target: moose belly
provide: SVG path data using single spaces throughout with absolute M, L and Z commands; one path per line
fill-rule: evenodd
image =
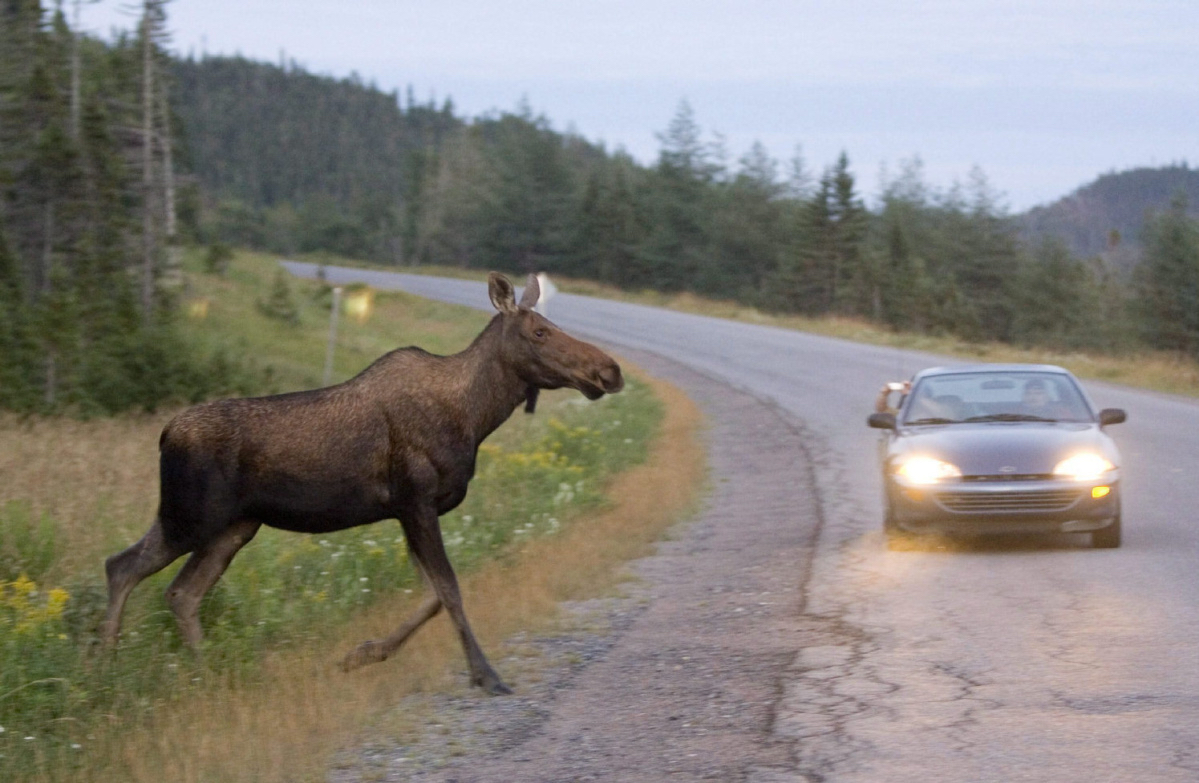
M 348 487 L 344 482 L 298 481 L 279 479 L 243 501 L 244 515 L 268 526 L 296 532 L 325 533 L 371 523 L 390 516 L 380 498 L 373 493 L 364 492 L 362 486 Z

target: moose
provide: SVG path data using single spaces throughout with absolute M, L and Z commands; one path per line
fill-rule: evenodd
M 519 305 L 510 279 L 493 271 L 489 276 L 489 298 L 498 312 L 465 351 L 442 357 L 412 346 L 393 350 L 344 383 L 319 389 L 261 397 L 219 400 L 196 405 L 173 417 L 160 436 L 160 498 L 156 519 L 139 542 L 105 560 L 109 604 L 100 631 L 106 645 L 116 644 L 125 602 L 137 584 L 187 553 L 191 555 L 165 592 L 185 644 L 195 649 L 203 639 L 198 613 L 201 600 L 262 525 L 297 532 L 320 534 L 394 518 L 400 521 L 410 556 L 430 594 L 390 637 L 363 642 L 341 661 L 345 671 L 389 658 L 421 625 L 445 608 L 456 627 L 469 667 L 471 683 L 494 695 L 511 692 L 486 659 L 467 621 L 457 581 L 443 542 L 439 518 L 462 503 L 475 470 L 479 445 L 523 403 L 533 413 L 540 389 L 575 388 L 591 401 L 624 388 L 620 365 L 597 347 L 569 336 L 533 309 L 540 295 L 537 278 L 530 274 Z

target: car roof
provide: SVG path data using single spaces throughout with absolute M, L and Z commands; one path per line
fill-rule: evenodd
M 1006 372 L 1035 372 L 1048 373 L 1072 376 L 1069 371 L 1059 366 L 1044 364 L 1014 363 L 975 363 L 973 364 L 950 365 L 927 368 L 916 373 L 912 380 L 933 376 L 966 373 L 989 372 L 1001 373 Z

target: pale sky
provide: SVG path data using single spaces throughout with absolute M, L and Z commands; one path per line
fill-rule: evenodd
M 877 196 L 881 169 L 897 170 L 904 160 L 920 156 L 930 185 L 943 189 L 980 166 L 1014 212 L 1055 200 L 1107 171 L 1183 162 L 1199 165 L 1199 0 L 739 0 L 594 0 L 587 2 L 444 0 L 174 0 L 167 9 L 177 53 L 237 54 L 272 62 L 292 59 L 311 72 L 342 77 L 354 72 L 385 91 L 413 89 L 418 100 L 453 98 L 459 116 L 473 117 L 494 110 L 514 110 L 523 99 L 559 131 L 572 130 L 611 149 L 622 147 L 644 163 L 656 161 L 661 133 L 685 98 L 708 138 L 721 134 L 734 162 L 758 140 L 785 166 L 799 145 L 808 168 L 818 173 L 845 150 L 864 196 Z M 84 28 L 97 33 L 134 26 L 128 0 L 102 0 L 84 8 Z

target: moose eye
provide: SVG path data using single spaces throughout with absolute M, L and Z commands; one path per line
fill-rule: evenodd
M 548 333 L 546 329 L 542 328 L 539 328 L 534 331 L 534 336 L 538 339 L 544 339 Z

